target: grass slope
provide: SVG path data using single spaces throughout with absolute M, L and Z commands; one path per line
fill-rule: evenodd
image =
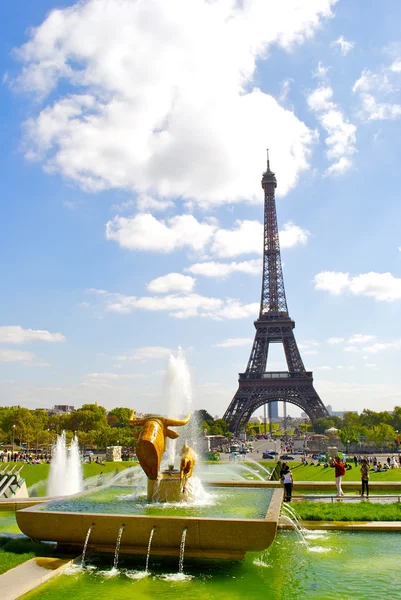
M 322 521 L 401 521 L 401 503 L 383 504 L 364 502 L 354 504 L 338 502 L 334 503 L 310 502 L 305 501 L 297 503 L 295 507 L 296 512 L 302 520 Z
M 83 472 L 85 478 L 92 477 L 101 473 L 105 474 L 111 472 L 113 472 L 117 469 L 122 470 L 134 465 L 138 465 L 138 463 L 128 462 L 107 462 L 103 465 L 99 465 L 95 463 L 87 463 L 83 464 Z M 21 473 L 22 478 L 25 479 L 27 487 L 29 487 L 34 484 L 47 479 L 48 477 L 50 466 L 49 464 L 39 464 L 37 465 L 25 465 L 22 470 Z
M 334 484 L 335 478 L 334 473 L 334 469 L 329 467 L 325 468 L 321 465 L 308 465 L 306 466 L 301 463 L 293 461 L 295 462 L 289 462 L 293 475 L 294 481 L 332 481 Z M 401 469 L 390 469 L 386 472 L 376 473 L 372 471 L 369 473 L 370 477 L 370 481 L 375 482 L 401 482 Z M 352 469 L 347 471 L 343 478 L 343 481 L 360 482 L 361 478 L 359 465 L 356 469 L 353 465 Z M 275 462 L 269 462 L 259 461 L 270 468 L 275 466 Z
M 1 574 L 18 565 L 23 563 L 28 560 L 37 556 L 45 557 L 52 555 L 53 548 L 47 544 L 30 540 L 31 539 L 18 539 L 0 538 L 0 574 Z

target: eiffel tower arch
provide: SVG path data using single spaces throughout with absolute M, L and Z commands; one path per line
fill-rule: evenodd
M 271 170 L 268 155 L 267 160 L 267 169 L 262 178 L 262 187 L 264 191 L 264 236 L 262 290 L 259 317 L 254 323 L 256 330 L 254 342 L 245 373 L 239 373 L 239 387 L 223 417 L 232 432 L 239 432 L 248 422 L 253 412 L 263 405 L 278 401 L 294 404 L 303 410 L 313 422 L 317 418 L 329 416 L 327 411 L 313 385 L 313 373 L 305 369 L 294 335 L 295 322 L 289 316 L 283 278 L 275 199 L 275 190 L 277 183 L 275 175 Z M 269 347 L 273 343 L 282 344 L 287 364 L 287 371 L 266 371 Z

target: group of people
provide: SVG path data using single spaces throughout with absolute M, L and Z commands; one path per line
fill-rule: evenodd
M 353 457 L 353 461 L 356 468 L 358 464 L 361 464 L 363 460 L 366 460 L 371 467 L 376 471 L 384 471 L 390 468 L 399 468 L 400 464 L 394 456 L 388 456 L 386 462 L 382 463 L 378 460 L 376 456 L 367 457 L 357 456 L 356 455 Z
M 4 463 L 11 462 L 23 462 L 27 464 L 36 464 L 49 463 L 51 456 L 47 452 L 39 453 L 17 452 L 0 452 L 0 462 Z
M 342 461 L 340 456 L 337 455 L 333 458 L 331 458 L 329 463 L 331 467 L 335 469 L 335 477 L 337 493 L 337 497 L 345 496 L 342 489 L 342 478 L 345 474 L 346 470 L 346 464 Z M 367 458 L 362 458 L 360 463 L 361 482 L 362 486 L 361 493 L 361 497 L 369 497 L 369 474 L 370 468 L 369 463 Z
M 334 458 L 330 458 L 329 466 L 335 469 L 335 478 L 337 494 L 338 498 L 344 496 L 342 488 L 342 479 L 346 472 L 346 465 L 338 454 Z M 291 470 L 288 464 L 284 462 L 281 467 L 280 474 L 280 479 L 284 486 L 284 502 L 291 502 L 292 497 L 293 477 Z M 362 485 L 361 496 L 368 498 L 369 496 L 369 476 L 370 466 L 367 458 L 362 458 L 360 465 L 361 481 Z M 378 464 L 376 464 L 372 470 L 377 469 Z

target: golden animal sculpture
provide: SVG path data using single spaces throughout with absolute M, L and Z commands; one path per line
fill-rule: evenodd
M 193 449 L 185 444 L 183 444 L 181 451 L 180 476 L 180 481 L 182 492 L 185 492 L 186 486 L 188 480 L 192 475 L 193 471 L 196 461 L 196 455 Z
M 180 435 L 169 429 L 170 426 L 174 427 L 183 426 L 189 422 L 190 416 L 189 414 L 186 419 L 181 420 L 165 418 L 160 416 L 151 416 L 135 420 L 133 411 L 129 424 L 133 426 L 142 426 L 142 430 L 139 432 L 136 453 L 142 468 L 150 480 L 157 480 L 159 474 L 161 459 L 166 447 L 166 438 L 175 439 Z

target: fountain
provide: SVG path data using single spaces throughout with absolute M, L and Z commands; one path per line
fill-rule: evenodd
M 134 495 L 134 486 L 112 481 L 90 490 L 18 511 L 17 520 L 20 529 L 28 536 L 39 540 L 56 541 L 60 547 L 81 549 L 83 545 L 92 551 L 114 553 L 114 573 L 119 553 L 145 555 L 147 569 L 151 544 L 154 556 L 178 556 L 181 570 L 184 556 L 193 557 L 242 559 L 246 552 L 266 549 L 273 541 L 276 533 L 283 493 L 281 488 L 257 474 L 259 481 L 223 481 L 205 482 L 206 490 L 194 472 L 197 460 L 195 451 L 190 444 L 196 444 L 195 438 L 190 429 L 190 415 L 183 419 L 173 401 L 178 399 L 182 409 L 191 409 L 191 395 L 189 371 L 180 350 L 177 358 L 171 357 L 169 365 L 170 405 L 174 418 L 152 415 L 137 420 L 132 413 L 130 424 L 140 430 L 133 434 L 137 437 L 136 453 L 147 482 L 147 489 L 142 492 L 138 484 Z M 51 482 L 53 493 L 61 493 L 53 482 L 60 484 L 60 473 L 72 468 L 78 445 L 74 442 L 67 457 L 65 450 L 65 439 L 63 435 L 57 443 L 55 469 Z M 185 427 L 186 438 L 181 448 L 179 469 L 174 467 L 175 445 L 169 445 L 181 435 L 171 428 Z M 168 467 L 164 469 L 162 461 L 165 451 L 168 456 Z M 66 496 L 74 492 L 64 487 L 62 493 Z M 70 476 L 76 482 L 78 478 Z
M 47 495 L 52 497 L 57 496 L 67 496 L 82 492 L 83 488 L 83 475 L 79 451 L 78 438 L 75 436 L 70 445 L 69 450 L 67 447 L 65 431 L 62 434 L 57 436 L 56 444 L 54 445 L 47 488 Z

